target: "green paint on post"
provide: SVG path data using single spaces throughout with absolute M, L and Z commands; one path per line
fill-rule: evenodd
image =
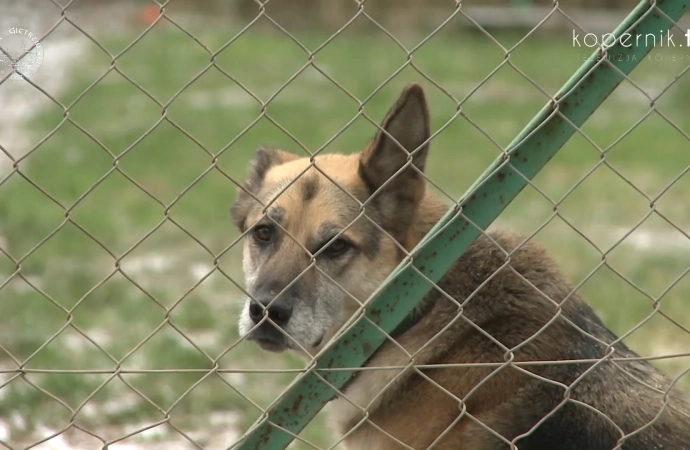
M 646 55 L 652 49 L 642 38 L 639 47 L 633 38 L 621 45 L 618 39 L 625 33 L 646 35 L 668 30 L 673 25 L 666 17 L 678 22 L 690 5 L 688 0 L 643 0 L 612 34 L 607 41 L 608 59 L 597 58 L 598 49 L 556 95 L 557 103 L 548 103 L 508 147 L 508 154 L 497 159 L 463 197 L 460 210 L 453 208 L 444 216 L 412 253 L 415 269 L 407 258 L 372 296 L 366 308 L 366 319 L 361 317 L 320 356 L 316 364 L 298 378 L 280 399 L 276 401 L 234 447 L 240 450 L 266 449 L 283 450 L 336 393 L 322 378 L 339 390 L 387 338 L 372 323 L 388 333 L 395 329 L 433 287 L 417 270 L 434 283 L 438 282 L 453 264 L 519 193 L 527 183 L 525 179 L 532 179 L 576 131 L 572 124 L 579 128 Z

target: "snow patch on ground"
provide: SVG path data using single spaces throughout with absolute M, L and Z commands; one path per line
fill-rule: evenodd
M 235 444 L 241 435 L 236 431 L 240 418 L 238 414 L 216 412 L 209 414 L 206 418 L 206 426 L 200 431 L 190 431 L 181 423 L 173 418 L 171 422 L 185 433 L 186 437 L 165 423 L 152 426 L 156 422 L 131 424 L 123 429 L 89 430 L 100 439 L 74 428 L 63 431 L 40 426 L 36 434 L 43 437 L 31 442 L 22 442 L 21 446 L 34 444 L 39 440 L 55 435 L 54 437 L 32 448 L 39 450 L 90 450 L 103 447 L 103 441 L 109 442 L 118 441 L 107 446 L 112 450 L 187 450 L 200 448 L 188 440 L 189 438 L 207 450 L 217 450 L 226 449 Z M 0 440 L 6 440 L 10 435 L 5 425 L 0 424 Z M 131 433 L 135 433 L 125 439 L 121 439 Z
M 4 83 L 0 84 L 0 104 L 4 106 L 0 110 L 0 144 L 15 160 L 25 155 L 42 137 L 35 136 L 32 129 L 28 129 L 28 121 L 46 108 L 58 108 L 54 101 L 27 81 L 7 79 Z M 60 94 L 69 84 L 69 77 L 76 64 L 85 53 L 85 45 L 84 38 L 74 37 L 52 39 L 44 45 L 44 60 L 38 71 L 30 80 L 54 98 Z M 4 153 L 0 151 L 0 176 L 5 176 L 11 169 L 13 160 Z
M 639 229 L 626 236 L 621 245 L 636 248 L 634 249 L 650 252 L 673 253 L 679 252 L 684 253 L 690 252 L 690 239 L 679 232 L 673 232 L 658 230 L 641 230 Z M 613 242 L 616 242 L 629 232 L 629 228 L 619 227 L 613 227 L 605 231 L 605 236 Z

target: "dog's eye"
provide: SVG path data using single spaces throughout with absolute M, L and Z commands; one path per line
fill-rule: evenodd
M 266 226 L 259 226 L 255 228 L 254 229 L 253 234 L 256 239 L 260 241 L 267 242 L 271 240 L 272 238 L 273 233 L 270 227 Z
M 325 249 L 325 253 L 333 256 L 341 254 L 345 252 L 350 246 L 348 242 L 342 239 L 338 239 L 333 242 Z

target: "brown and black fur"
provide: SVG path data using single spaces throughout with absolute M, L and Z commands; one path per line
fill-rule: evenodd
M 409 367 L 412 354 L 416 366 L 447 365 L 441 368 L 373 370 L 361 372 L 330 405 L 332 421 L 349 449 L 426 449 L 503 449 L 538 450 L 671 450 L 690 449 L 690 404 L 671 388 L 671 381 L 646 361 L 620 361 L 639 357 L 615 336 L 571 287 L 542 248 L 512 233 L 494 231 L 478 238 L 422 302 L 417 322 L 380 347 L 365 366 L 372 367 Z M 408 85 L 370 144 L 360 154 L 316 156 L 314 169 L 307 159 L 278 150 L 260 149 L 249 178 L 231 211 L 238 229 L 248 232 L 244 250 L 244 267 L 249 294 L 266 306 L 268 319 L 259 320 L 260 309 L 251 314 L 249 299 L 240 319 L 241 334 L 270 351 L 294 350 L 316 355 L 406 255 L 447 211 L 447 207 L 425 189 L 424 169 L 429 148 L 430 126 L 425 95 L 419 84 Z M 493 363 L 493 365 L 447 367 L 451 364 Z M 364 203 L 367 218 L 359 216 Z M 316 269 L 308 252 L 315 254 Z M 530 361 L 544 364 L 519 365 Z M 362 421 L 366 408 L 369 420 Z

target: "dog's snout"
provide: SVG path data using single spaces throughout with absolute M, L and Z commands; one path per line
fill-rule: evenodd
M 251 320 L 255 323 L 259 322 L 263 319 L 266 309 L 269 319 L 279 326 L 284 326 L 288 322 L 292 315 L 292 307 L 285 299 L 279 298 L 275 299 L 275 302 L 273 296 L 264 296 L 250 302 L 249 313 Z

